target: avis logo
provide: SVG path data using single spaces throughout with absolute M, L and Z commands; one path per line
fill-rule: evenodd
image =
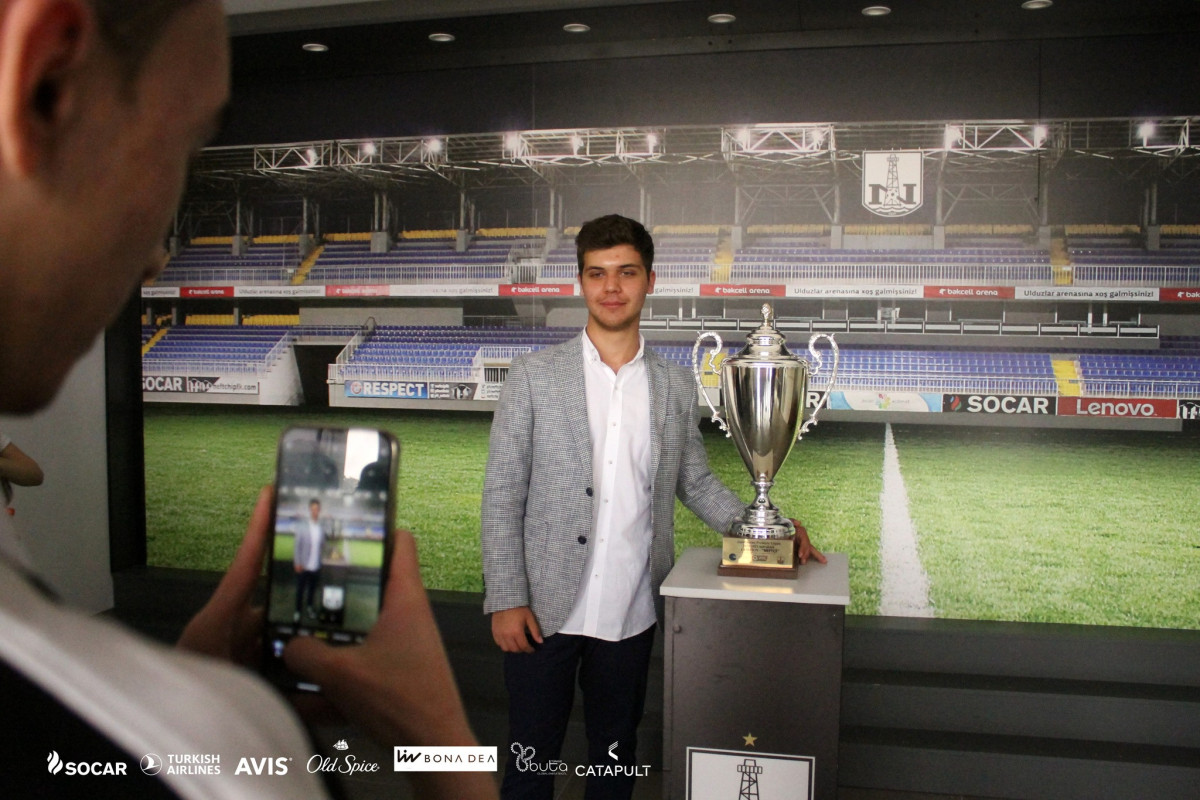
M 284 757 L 269 758 L 252 758 L 242 757 L 235 770 L 235 774 L 253 775 L 264 776 L 262 775 L 280 776 L 288 774 L 288 763 L 293 759 Z

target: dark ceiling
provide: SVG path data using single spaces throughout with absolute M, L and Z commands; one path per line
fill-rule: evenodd
M 1050 39 L 1200 32 L 1200 1 L 1183 0 L 1059 0 L 1050 7 L 1034 11 L 1022 9 L 1020 0 L 885 0 L 892 10 L 884 17 L 863 15 L 864 0 L 678 0 L 654 3 L 599 3 L 591 8 L 562 0 L 527 0 L 522 4 L 462 0 L 452 3 L 376 2 L 235 15 L 232 19 L 235 82 L 302 80 L 470 67 L 725 52 L 905 44 Z M 725 25 L 708 22 L 709 15 L 721 12 L 735 15 L 736 21 Z M 326 53 L 305 52 L 300 46 L 313 41 L 329 46 Z M 427 37 L 434 32 L 452 33 L 454 42 L 434 43 Z M 562 28 L 570 22 L 591 26 L 587 33 L 568 33 Z M 443 7 L 453 8 L 454 17 L 430 17 Z M 527 10 L 488 13 L 497 6 Z

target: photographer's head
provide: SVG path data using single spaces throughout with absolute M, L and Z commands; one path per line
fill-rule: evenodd
M 156 273 L 165 260 L 163 243 L 185 182 L 188 160 L 214 134 L 228 95 L 228 44 L 223 11 L 217 0 L 0 0 L 0 247 L 5 252 L 0 267 L 4 290 L 0 297 L 0 411 L 31 411 L 49 402 L 69 370 L 143 279 Z
M 316 520 L 319 518 L 321 510 L 321 504 L 318 498 L 312 498 L 309 503 L 309 510 L 311 519 Z

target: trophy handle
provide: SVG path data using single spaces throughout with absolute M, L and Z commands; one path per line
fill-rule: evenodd
M 808 350 L 814 360 L 814 366 L 810 374 L 814 375 L 821 371 L 823 364 L 823 358 L 815 348 L 815 343 L 821 338 L 827 339 L 833 352 L 834 359 L 832 373 L 826 390 L 818 402 L 810 418 L 800 426 L 796 440 L 799 441 L 809 428 L 817 423 L 817 416 L 822 407 L 826 406 L 837 375 L 840 359 L 840 350 L 832 334 L 819 333 L 811 336 L 808 345 Z
M 714 358 L 722 350 L 723 344 L 720 336 L 715 332 L 708 331 L 700 333 L 693 347 L 692 358 L 693 373 L 699 395 L 712 412 L 712 418 L 724 432 L 728 439 L 731 435 L 730 429 L 709 398 L 702 383 L 699 356 L 701 344 L 705 338 L 711 338 L 715 340 L 715 345 L 709 353 L 708 358 L 708 369 L 715 371 Z

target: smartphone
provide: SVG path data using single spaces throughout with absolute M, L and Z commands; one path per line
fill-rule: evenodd
M 281 657 L 286 644 L 295 636 L 314 636 L 334 645 L 360 644 L 378 617 L 390 561 L 395 512 L 395 491 L 400 449 L 398 439 L 385 431 L 362 428 L 292 427 L 282 433 L 278 447 L 268 581 L 263 667 L 266 677 L 285 690 L 319 691 L 320 687 L 289 674 Z

